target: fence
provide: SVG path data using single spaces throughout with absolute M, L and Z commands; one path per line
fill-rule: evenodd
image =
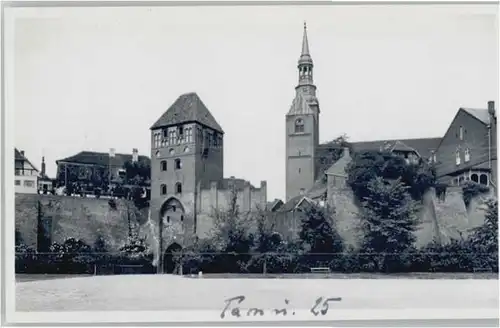
M 498 252 L 487 253 L 467 252 L 424 252 L 393 253 L 367 253 L 355 252 L 333 253 L 279 253 L 275 252 L 261 253 L 180 252 L 172 254 L 165 254 L 162 260 L 165 273 L 181 272 L 185 274 L 195 274 L 200 271 L 207 273 L 310 273 L 312 268 L 328 268 L 329 272 L 349 273 L 368 272 L 377 273 L 440 272 L 498 272 Z M 111 274 L 154 273 L 158 270 L 153 264 L 154 258 L 153 254 L 102 253 L 95 252 L 77 253 L 47 253 L 25 252 L 16 254 L 16 273 L 42 273 L 91 274 L 102 275 Z

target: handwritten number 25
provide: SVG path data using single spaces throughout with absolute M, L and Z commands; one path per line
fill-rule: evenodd
M 324 300 L 323 297 L 319 297 L 315 302 L 314 306 L 310 310 L 312 314 L 316 316 L 320 313 L 322 314 L 320 315 L 324 315 L 328 312 L 329 306 L 329 302 L 337 301 L 341 301 L 341 298 L 328 298 Z M 317 310 L 320 309 L 319 311 Z

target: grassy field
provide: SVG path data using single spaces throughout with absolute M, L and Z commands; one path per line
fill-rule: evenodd
M 144 311 L 171 310 L 222 310 L 228 298 L 242 295 L 246 297 L 245 306 L 267 308 L 284 306 L 285 299 L 296 309 L 308 310 L 318 297 L 341 297 L 342 301 L 335 304 L 335 308 L 367 310 L 381 309 L 450 308 L 460 311 L 464 309 L 498 309 L 498 280 L 490 279 L 447 280 L 441 279 L 382 279 L 375 281 L 371 279 L 254 279 L 250 278 L 214 279 L 207 278 L 195 279 L 169 275 L 123 275 L 119 276 L 99 276 L 36 280 L 16 283 L 16 310 L 21 311 Z
M 307 273 L 301 274 L 238 274 L 225 273 L 221 274 L 203 274 L 203 278 L 218 279 L 491 279 L 498 280 L 498 273 L 418 273 L 396 274 L 377 274 L 367 273 L 345 274 L 338 273 L 324 274 L 311 274 Z M 93 275 L 77 275 L 55 274 L 16 274 L 16 282 L 22 282 L 66 278 L 88 277 Z M 198 276 L 185 275 L 186 278 L 197 278 Z

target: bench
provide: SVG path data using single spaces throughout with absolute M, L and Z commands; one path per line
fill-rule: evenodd
M 142 273 L 143 265 L 117 265 L 114 267 L 118 269 L 118 274 L 138 274 Z
M 327 274 L 331 272 L 330 269 L 331 268 L 325 267 L 313 267 L 315 268 L 310 268 L 311 272 L 312 273 L 316 273 Z

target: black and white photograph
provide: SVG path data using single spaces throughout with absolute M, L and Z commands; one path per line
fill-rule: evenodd
M 467 3 L 229 2 L 167 2 L 14 1 L 2 3 L 2 230 L 3 324 L 161 324 L 385 326 L 499 326 L 497 117 L 500 103 L 498 2 Z

